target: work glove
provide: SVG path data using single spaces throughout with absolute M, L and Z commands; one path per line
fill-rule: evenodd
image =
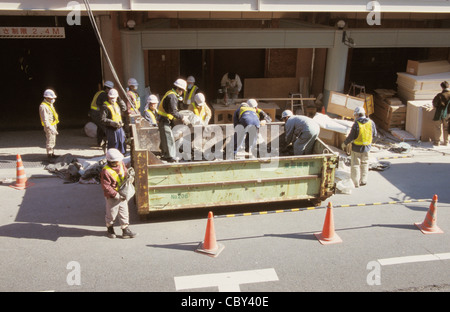
M 119 122 L 112 121 L 111 123 L 110 121 L 110 126 L 116 129 L 119 129 L 121 126 Z
M 185 125 L 189 125 L 190 123 L 189 118 L 186 116 L 185 115 L 182 119 L 182 123 Z
M 266 124 L 266 120 L 262 120 L 260 123 L 260 126 L 265 126 Z
M 348 146 L 344 143 L 342 143 L 341 147 L 343 151 L 346 151 L 347 147 Z

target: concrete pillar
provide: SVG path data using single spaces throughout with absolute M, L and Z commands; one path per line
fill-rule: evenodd
M 348 51 L 349 47 L 342 42 L 343 30 L 338 30 L 335 32 L 334 47 L 328 49 L 327 58 L 325 77 L 324 86 L 324 93 L 323 102 L 327 111 L 327 107 L 330 94 L 331 91 L 342 92 L 344 91 L 346 72 L 347 67 Z
M 141 35 L 141 31 L 129 30 L 122 30 L 121 33 L 122 48 L 123 68 L 123 73 L 124 77 L 123 86 L 125 88 L 127 87 L 127 83 L 129 78 L 134 78 L 138 81 L 139 85 L 138 90 L 141 100 L 141 114 L 145 106 L 146 96 L 147 96 L 145 88 L 145 71 L 144 52 L 142 48 Z

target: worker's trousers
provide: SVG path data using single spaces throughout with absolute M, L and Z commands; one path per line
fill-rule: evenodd
M 369 152 L 361 153 L 352 151 L 351 154 L 351 178 L 356 188 L 357 187 L 358 187 L 362 184 L 366 184 L 367 182 L 368 175 L 369 169 Z
M 45 127 L 44 129 L 46 136 L 46 150 L 48 155 L 50 154 L 54 154 L 54 149 L 56 142 L 56 134 L 52 133 L 52 132 L 49 128 Z M 56 130 L 56 124 L 54 127 L 55 127 Z
M 303 131 L 300 135 L 295 141 L 293 145 L 294 156 L 295 155 L 307 155 L 312 154 L 313 149 L 315 141 L 319 134 L 316 130 L 317 129 L 311 129 L 311 131 Z
M 162 152 L 164 158 L 171 158 L 175 159 L 176 157 L 176 151 L 175 138 L 174 140 L 172 129 L 169 123 L 161 119 L 158 125 L 160 137 L 160 148 Z
M 443 118 L 441 119 L 436 121 L 432 121 L 433 123 L 433 142 L 436 146 L 440 144 L 440 139 L 442 133 L 443 135 L 443 140 L 444 145 L 447 145 L 449 140 L 448 138 L 449 132 L 449 125 L 448 120 L 447 118 Z
M 129 213 L 128 204 L 127 200 L 123 200 L 112 198 L 105 198 L 106 204 L 106 208 L 105 221 L 107 227 L 113 225 L 118 215 L 119 217 L 119 223 L 123 229 L 129 224 Z

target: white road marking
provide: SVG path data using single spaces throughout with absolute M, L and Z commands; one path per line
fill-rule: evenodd
M 382 265 L 391 265 L 408 263 L 421 262 L 428 261 L 445 260 L 449 260 L 450 258 L 450 253 L 442 253 L 438 254 L 429 254 L 423 255 L 409 256 L 399 257 L 380 259 L 376 260 Z
M 271 281 L 279 281 L 278 277 L 274 269 L 267 269 L 243 271 L 223 273 L 209 274 L 174 277 L 176 290 L 180 290 L 210 287 L 218 287 L 220 292 L 240 292 L 239 284 L 257 283 Z

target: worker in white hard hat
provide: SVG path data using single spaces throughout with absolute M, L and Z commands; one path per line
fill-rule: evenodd
M 157 118 L 158 114 L 157 113 L 157 108 L 159 101 L 156 95 L 152 94 L 147 98 L 147 103 L 144 110 L 143 117 L 149 122 L 151 126 L 156 126 L 158 125 Z
M 355 121 L 353 124 L 350 132 L 345 140 L 342 144 L 342 149 L 345 151 L 348 144 L 352 143 L 351 154 L 351 178 L 355 187 L 366 185 L 368 180 L 369 164 L 369 154 L 373 140 L 377 135 L 376 125 L 373 121 L 365 116 L 365 111 L 363 107 L 355 107 L 354 114 Z
M 118 149 L 122 154 L 126 154 L 126 141 L 125 143 L 126 136 L 123 128 L 124 124 L 122 116 L 126 114 L 127 110 L 126 106 L 124 102 L 118 99 L 119 95 L 117 90 L 113 88 L 109 90 L 108 95 L 108 100 L 104 102 L 101 108 L 101 122 L 105 129 L 106 141 L 107 141 L 106 146 L 107 149 L 114 148 Z
M 122 238 L 134 238 L 137 234 L 131 231 L 129 227 L 129 211 L 127 199 L 125 195 L 121 194 L 120 188 L 127 178 L 128 172 L 127 168 L 123 161 L 124 155 L 118 150 L 114 148 L 107 149 L 106 157 L 107 163 L 103 168 L 100 175 L 101 184 L 106 204 L 106 208 L 105 221 L 107 229 L 107 236 L 110 238 L 115 238 L 114 223 L 117 217 L 122 230 Z
M 221 87 L 223 91 L 224 95 L 224 100 L 226 104 L 228 100 L 234 101 L 238 96 L 242 88 L 242 83 L 240 78 L 239 75 L 233 72 L 229 72 L 225 74 L 224 74 L 221 80 Z
M 194 98 L 196 94 L 200 92 L 198 87 L 195 83 L 195 79 L 192 75 L 187 78 L 187 85 L 186 92 L 184 92 L 183 102 L 182 109 L 189 109 L 190 104 L 194 102 Z
M 291 110 L 286 110 L 282 112 L 282 119 L 285 123 L 285 141 L 286 147 L 292 144 L 293 150 L 294 155 L 305 155 L 312 154 L 314 144 L 318 136 L 319 136 L 320 128 L 319 124 L 313 120 L 313 119 L 303 115 L 294 115 Z
M 140 114 L 140 105 L 141 107 L 140 97 L 137 91 L 139 85 L 136 79 L 131 77 L 128 81 L 128 89 L 127 94 L 131 101 L 131 103 L 127 102 L 128 113 L 131 114 Z
M 185 125 L 189 124 L 189 120 L 187 116 L 181 115 L 178 110 L 178 103 L 183 99 L 182 95 L 187 89 L 187 82 L 182 79 L 178 79 L 173 83 L 173 88 L 165 93 L 158 105 L 157 112 L 159 116 L 159 120 L 158 124 L 160 136 L 160 146 L 162 153 L 162 159 L 171 162 L 176 162 L 176 155 L 175 140 L 173 136 L 172 128 L 174 125 L 174 120 L 177 119 L 181 120 Z
M 41 121 L 42 126 L 44 127 L 44 131 L 46 135 L 46 147 L 47 157 L 49 161 L 53 162 L 57 157 L 54 153 L 54 149 L 56 142 L 56 136 L 58 135 L 57 126 L 59 122 L 59 117 L 55 109 L 54 104 L 57 97 L 54 91 L 50 89 L 44 90 L 43 98 L 44 98 L 39 107 L 39 113 Z
M 106 144 L 105 131 L 104 127 L 101 122 L 100 113 L 100 109 L 104 102 L 108 100 L 108 93 L 110 89 L 114 88 L 114 83 L 111 81 L 105 81 L 103 85 L 103 89 L 96 92 L 91 102 L 90 107 L 89 116 L 94 124 L 97 126 L 97 145 L 100 146 L 103 144 Z
M 193 111 L 195 115 L 199 117 L 202 122 L 204 126 L 208 125 L 212 115 L 211 109 L 207 105 L 205 97 L 203 93 L 197 93 L 194 98 L 194 101 L 189 106 L 189 110 Z

